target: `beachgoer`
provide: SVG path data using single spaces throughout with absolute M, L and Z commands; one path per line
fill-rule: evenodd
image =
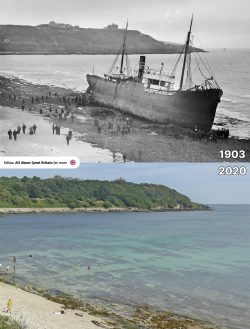
M 12 299 L 9 299 L 7 303 L 7 313 L 10 313 L 10 315 L 12 310 L 13 304 L 13 303 Z
M 53 122 L 52 129 L 53 134 L 54 134 L 56 127 Z
M 10 128 L 8 131 L 8 135 L 10 140 L 12 139 L 12 130 Z
M 30 130 L 29 134 L 31 135 L 35 134 L 34 133 L 32 125 L 29 129 Z
M 37 127 L 35 123 L 33 126 L 34 135 L 36 132 Z
M 126 153 L 125 155 L 124 153 L 123 158 L 124 164 L 126 162 L 127 158 Z
M 69 145 L 70 136 L 68 135 L 66 135 L 67 146 L 68 145 Z
M 13 135 L 15 142 L 17 139 L 17 132 L 14 128 Z
M 20 134 L 21 130 L 21 126 L 19 125 L 18 124 L 17 130 L 17 134 Z
M 39 112 L 41 113 L 39 114 L 43 114 L 43 110 L 41 108 Z
M 73 134 L 72 130 L 69 130 L 68 134 L 71 140 Z
M 23 104 L 21 108 L 22 108 L 22 111 L 24 111 L 25 106 Z
M 25 134 L 26 126 L 24 123 L 22 127 L 23 134 Z

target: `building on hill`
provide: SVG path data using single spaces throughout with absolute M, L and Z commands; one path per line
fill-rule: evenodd
M 104 28 L 104 29 L 111 30 L 118 30 L 119 28 L 117 24 L 111 23 L 113 24 L 110 24 L 105 27 Z

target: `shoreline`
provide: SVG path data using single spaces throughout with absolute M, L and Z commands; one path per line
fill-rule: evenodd
M 122 212 L 159 212 L 192 211 L 202 211 L 211 210 L 213 209 L 209 207 L 199 208 L 189 208 L 185 209 L 181 208 L 171 208 L 153 209 L 147 210 L 149 209 L 129 208 L 101 208 L 96 207 L 90 208 L 73 208 L 75 209 L 67 208 L 56 208 L 50 207 L 52 208 L 0 208 L 0 215 L 3 214 L 27 214 L 54 213 L 99 213 Z
M 46 154 L 48 155 L 56 142 L 61 148 L 56 152 L 61 155 L 62 150 L 70 151 L 72 155 L 80 158 L 81 162 L 122 162 L 125 154 L 126 161 L 139 162 L 224 162 L 220 154 L 220 150 L 245 150 L 246 158 L 229 158 L 226 162 L 250 162 L 250 139 L 239 139 L 231 137 L 227 140 L 219 140 L 215 142 L 204 140 L 197 140 L 192 131 L 171 125 L 154 124 L 138 118 L 123 114 L 116 110 L 103 107 L 89 106 L 86 102 L 84 94 L 69 89 L 46 85 L 34 84 L 18 78 L 8 78 L 0 76 L 0 105 L 6 107 L 5 114 L 1 114 L 4 111 L 0 108 L 0 117 L 9 122 L 10 128 L 18 124 L 22 125 L 23 120 L 31 115 L 42 123 L 46 123 L 46 127 L 37 131 L 45 137 L 39 147 L 46 145 Z M 12 155 L 36 155 L 38 149 L 32 144 L 24 144 L 15 151 L 9 145 L 7 130 L 2 132 L 0 153 L 5 156 Z M 69 117 L 63 120 L 58 117 L 57 111 L 67 107 L 74 115 L 74 123 Z M 68 130 L 73 130 L 73 141 L 79 143 L 78 148 L 72 147 L 71 142 L 67 146 L 65 138 Z M 83 142 L 99 154 L 97 157 L 92 156 L 88 159 L 88 149 L 84 152 L 80 151 Z M 62 136 L 52 135 L 52 124 L 60 125 L 64 131 Z M 123 125 L 127 130 L 126 117 L 130 123 L 129 133 L 122 133 Z M 31 96 L 39 97 L 39 101 L 31 105 Z M 69 103 L 62 102 L 63 97 L 71 98 Z M 21 110 L 22 100 L 25 100 L 25 110 Z M 29 143 L 35 138 L 31 137 L 24 142 Z M 28 112 L 28 106 L 32 106 L 32 112 Z M 80 102 L 75 102 L 75 98 L 80 98 Z M 14 102 L 13 95 L 17 95 Z M 106 155 L 100 154 L 102 150 Z M 58 97 L 53 97 L 55 92 Z M 42 108 L 42 114 L 38 113 Z M 19 135 L 23 140 L 23 134 Z M 97 127 L 101 128 L 99 132 Z M 50 92 L 51 96 L 47 97 Z M 15 154 L 12 152 L 20 152 Z
M 96 329 L 99 327 L 110 329 L 120 328 L 121 329 L 138 329 L 143 328 L 148 329 L 167 328 L 172 329 L 176 328 L 195 329 L 216 329 L 220 328 L 216 324 L 187 315 L 183 315 L 167 310 L 161 310 L 149 305 L 138 305 L 130 306 L 109 302 L 104 305 L 103 303 L 83 300 L 62 292 L 52 295 L 46 289 L 42 289 L 14 284 L 0 279 L 1 294 L 0 299 L 0 306 L 5 307 L 4 301 L 12 298 L 14 305 L 10 317 L 16 320 L 26 324 L 29 329 L 35 324 L 37 329 L 46 329 L 48 324 L 50 329 L 61 329 L 64 325 L 68 329 L 74 328 L 75 329 Z M 60 314 L 60 310 L 64 310 L 65 314 Z M 1 315 L 5 315 L 2 310 Z

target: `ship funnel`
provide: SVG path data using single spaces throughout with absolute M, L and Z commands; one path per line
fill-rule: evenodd
M 140 56 L 139 64 L 138 77 L 138 78 L 141 83 L 143 75 L 144 71 L 145 65 L 146 56 Z

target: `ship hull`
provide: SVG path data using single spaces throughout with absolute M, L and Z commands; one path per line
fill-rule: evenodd
M 215 89 L 188 91 L 175 91 L 168 95 L 164 94 L 149 93 L 144 91 L 143 85 L 139 82 L 124 80 L 113 82 L 94 75 L 87 75 L 87 80 L 89 84 L 89 91 L 91 92 L 93 101 L 105 106 L 115 108 L 123 112 L 137 116 L 154 122 L 163 124 L 172 123 L 183 127 L 192 128 L 196 127 L 208 131 L 211 129 L 218 104 L 222 95 L 222 89 Z

